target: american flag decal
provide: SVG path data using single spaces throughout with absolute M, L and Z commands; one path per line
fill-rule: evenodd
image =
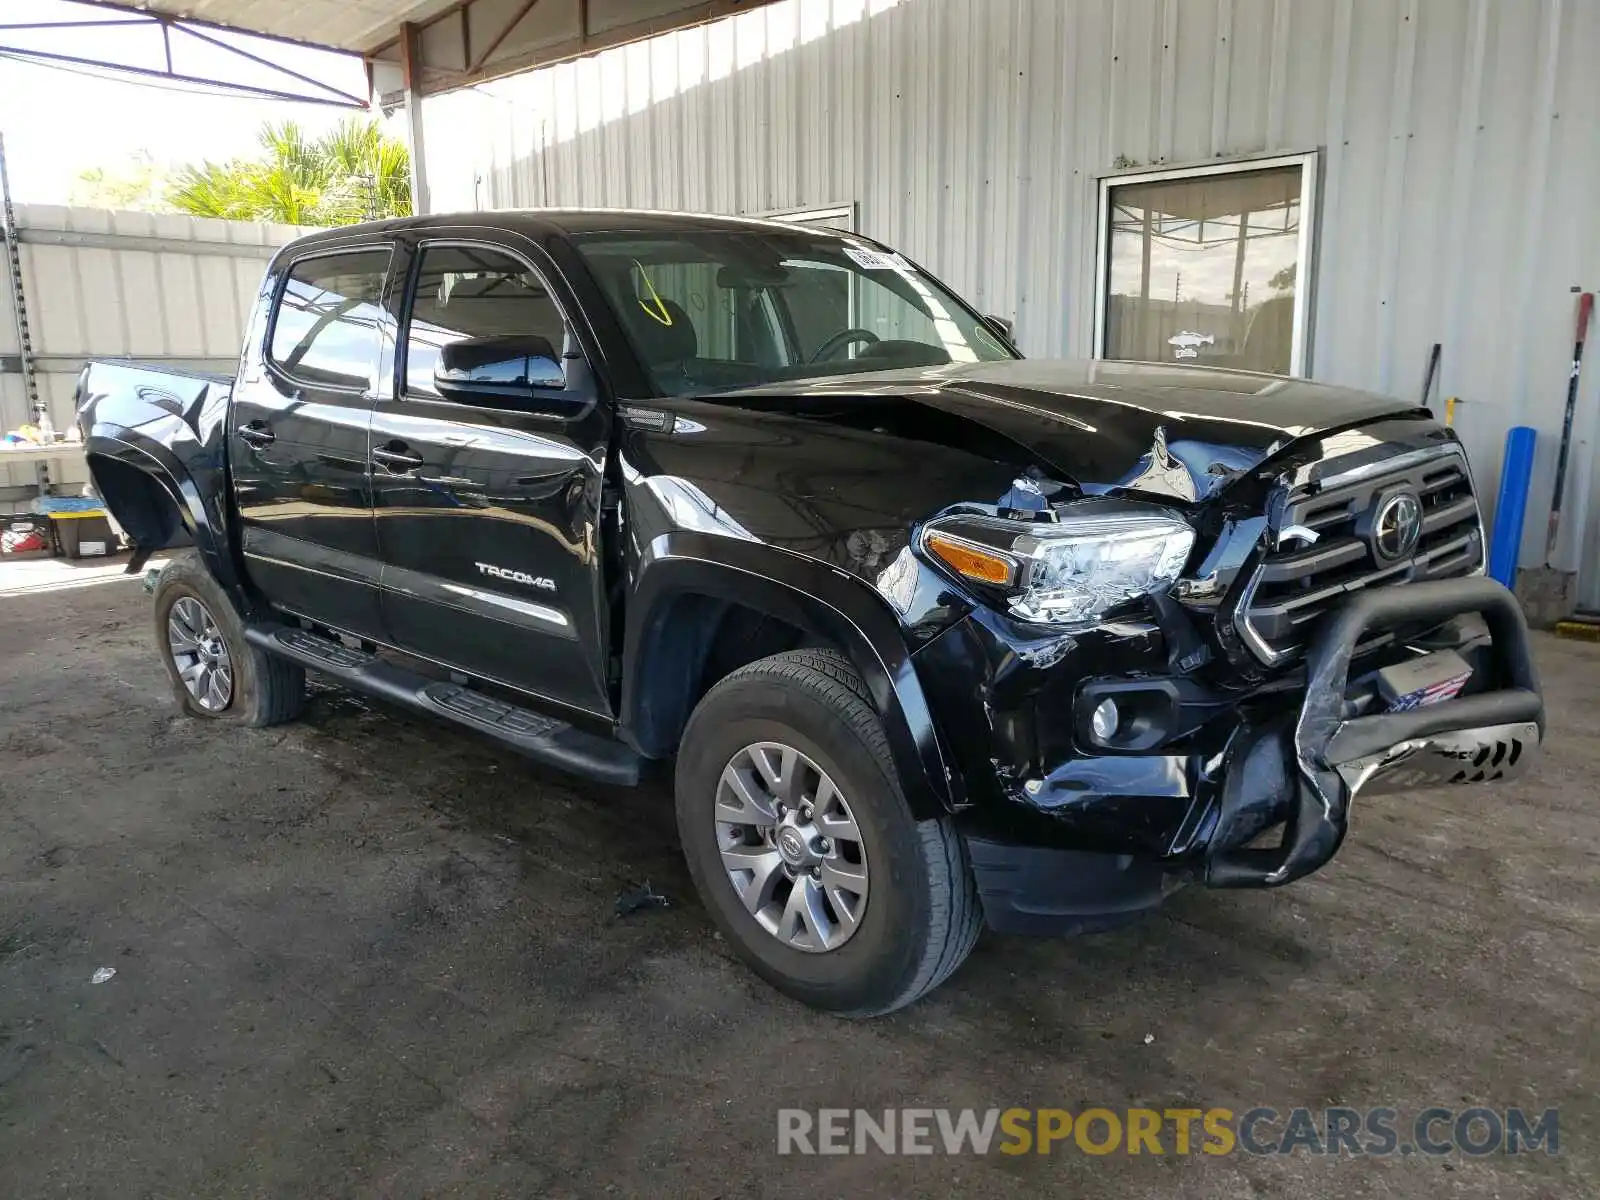
M 1456 697 L 1471 675 L 1470 671 L 1454 676 L 1397 698 L 1390 707 L 1390 712 L 1411 711 L 1440 703 Z

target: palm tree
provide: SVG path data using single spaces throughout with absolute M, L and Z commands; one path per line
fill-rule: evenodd
M 179 172 L 166 200 L 179 211 L 202 216 L 313 225 L 340 225 L 381 217 L 410 215 L 411 206 L 408 150 L 402 141 L 386 136 L 376 121 L 351 118 L 314 140 L 294 121 L 263 125 L 258 139 L 264 153 L 262 158 L 187 166 Z
M 68 202 L 75 206 L 105 208 L 136 211 L 167 212 L 173 211 L 166 200 L 170 168 L 157 160 L 147 150 L 142 149 L 133 153 L 122 163 L 108 168 L 97 166 L 81 171 L 72 187 Z

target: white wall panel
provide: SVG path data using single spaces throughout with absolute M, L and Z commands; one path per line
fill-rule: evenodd
M 1457 421 L 1486 495 L 1494 496 L 1505 429 L 1527 423 L 1540 431 L 1539 480 L 1529 506 L 1523 562 L 1541 555 L 1572 336 L 1573 286 L 1600 286 L 1600 141 L 1595 132 L 1600 93 L 1600 2 L 1590 0 L 784 0 L 745 15 L 426 102 L 429 126 L 453 131 L 429 172 L 441 202 L 456 207 L 619 204 L 746 213 L 859 201 L 861 231 L 898 245 L 987 310 L 1015 317 L 1023 349 L 1034 355 L 1087 354 L 1092 332 L 1096 178 L 1125 167 L 1204 162 L 1271 152 L 1320 150 L 1323 195 L 1312 316 L 1315 377 L 1415 397 L 1431 343 L 1444 342 L 1442 393 L 1463 398 Z M 1583 381 L 1568 512 L 1588 510 L 1600 417 L 1600 362 Z M 1556 564 L 1600 563 L 1600 522 L 1570 521 Z M 1591 570 L 1588 601 L 1600 606 L 1600 570 Z
M 218 221 L 179 216 L 19 204 L 16 213 L 34 354 L 40 359 L 36 381 L 58 431 L 72 424 L 75 382 L 83 360 L 96 357 L 129 357 L 171 362 L 197 369 L 230 372 L 239 352 L 243 327 L 268 260 L 278 247 L 307 230 L 285 225 Z M 0 373 L 0 432 L 31 419 L 20 374 Z M 18 341 L 8 296 L 0 300 L 0 355 L 16 355 Z M 7 465 L 0 459 L 0 487 L 34 483 L 32 466 Z M 52 478 L 72 489 L 88 480 L 80 464 L 52 470 Z M 27 508 L 26 504 L 0 503 L 0 512 Z

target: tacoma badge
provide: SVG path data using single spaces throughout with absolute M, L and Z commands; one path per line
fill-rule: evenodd
M 480 573 L 495 578 L 518 583 L 552 592 L 557 590 L 554 581 L 547 577 L 536 577 L 524 572 L 517 571 L 479 562 L 475 564 Z

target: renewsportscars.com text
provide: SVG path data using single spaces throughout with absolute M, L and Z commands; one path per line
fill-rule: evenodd
M 1226 1108 L 1090 1108 L 1077 1112 L 1057 1108 L 957 1109 L 939 1108 L 778 1110 L 776 1151 L 782 1155 L 923 1155 L 1084 1153 L 1089 1155 L 1142 1154 L 1393 1156 L 1462 1154 L 1474 1156 L 1536 1152 L 1559 1154 L 1558 1110 L 1430 1107 L 1404 1118 L 1395 1107 L 1344 1108 L 1278 1110 L 1260 1106 L 1239 1112 Z

